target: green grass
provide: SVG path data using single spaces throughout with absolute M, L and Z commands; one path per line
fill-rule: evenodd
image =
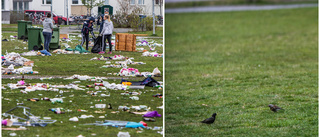
M 272 0 L 259 0 L 255 2 L 247 2 L 247 0 L 218 0 L 216 1 L 198 1 L 188 2 L 170 3 L 166 3 L 165 7 L 168 8 L 176 8 L 195 7 L 203 6 L 226 5 L 268 5 L 285 4 L 297 4 L 314 3 L 318 3 L 318 1 L 316 0 L 302 0 L 290 1 Z
M 10 27 L 12 28 L 9 27 L 7 28 L 2 28 L 2 31 L 18 31 L 18 28 L 14 28 Z
M 303 8 L 295 9 L 261 11 L 197 13 L 181 14 L 166 14 L 166 56 L 165 60 L 166 66 L 166 100 L 165 105 L 166 111 L 166 136 L 253 136 L 318 136 L 318 8 Z M 218 114 L 215 124 L 207 125 L 199 122 L 210 116 L 215 112 Z M 269 110 L 268 104 L 276 104 L 285 109 L 284 113 L 275 113 Z
M 118 106 L 145 105 L 150 106 L 152 110 L 157 110 L 161 115 L 163 111 L 161 109 L 155 108 L 163 105 L 162 99 L 152 97 L 153 94 L 162 93 L 162 90 L 155 88 L 147 87 L 143 90 L 129 90 L 130 92 L 135 91 L 141 91 L 143 95 L 139 95 L 140 101 L 129 100 L 129 96 L 120 96 L 125 91 L 113 90 L 106 90 L 111 92 L 111 97 L 93 97 L 91 96 L 83 97 L 87 91 L 91 91 L 95 89 L 88 89 L 82 91 L 63 89 L 62 90 L 71 92 L 63 93 L 63 97 L 66 97 L 63 104 L 52 104 L 46 101 L 32 102 L 25 101 L 29 98 L 37 98 L 46 97 L 53 98 L 60 93 L 49 91 L 37 91 L 26 94 L 20 93 L 20 90 L 12 90 L 8 89 L 2 90 L 2 97 L 11 99 L 10 101 L 2 100 L 2 113 L 16 106 L 17 102 L 24 101 L 24 106 L 31 107 L 31 113 L 37 116 L 50 117 L 58 121 L 46 127 L 28 127 L 27 131 L 3 131 L 1 136 L 9 136 L 10 133 L 14 132 L 21 136 L 34 136 L 38 135 L 43 136 L 77 136 L 81 134 L 84 136 L 93 136 L 90 134 L 94 133 L 98 136 L 116 136 L 119 131 L 124 132 L 129 132 L 131 136 L 163 136 L 155 130 L 150 130 L 144 129 L 142 133 L 136 133 L 141 129 L 132 129 L 126 128 L 122 129 L 113 127 L 93 126 L 85 126 L 80 124 L 93 123 L 96 121 L 109 120 L 131 121 L 138 122 L 142 121 L 141 115 L 136 115 L 120 111 L 120 114 L 112 114 L 111 111 L 117 111 Z M 32 70 L 40 72 L 32 76 L 71 76 L 75 74 L 84 75 L 104 77 L 109 77 L 108 82 L 113 83 L 120 83 L 120 80 L 113 80 L 110 77 L 122 78 L 114 75 L 107 75 L 107 73 L 115 73 L 119 72 L 121 68 L 100 68 L 105 65 L 105 61 L 89 60 L 94 57 L 100 57 L 100 54 L 72 54 L 68 55 L 62 54 L 53 54 L 53 56 L 27 56 L 25 57 L 35 62 Z M 142 57 L 140 52 L 129 52 L 113 51 L 113 55 L 104 54 L 104 56 L 122 55 L 129 57 L 133 57 L 135 62 L 145 62 L 145 65 L 127 65 L 130 67 L 136 68 L 141 72 L 152 72 L 155 67 L 158 67 L 161 72 L 163 72 L 163 58 L 147 57 Z M 2 42 L 2 52 L 3 56 L 6 52 L 11 52 L 22 53 L 27 51 L 28 44 L 20 40 L 11 39 L 9 35 L 17 36 L 17 32 L 11 33 L 3 32 L 1 38 L 11 40 L 7 42 Z M 52 85 L 69 84 L 76 80 L 67 80 L 57 79 L 41 81 L 38 79 L 26 79 L 26 83 L 48 83 Z M 97 114 L 93 112 L 100 109 L 90 108 L 96 104 L 107 104 L 111 103 L 114 109 L 112 110 L 106 109 L 106 114 Z M 72 112 L 64 114 L 57 115 L 47 109 L 59 107 L 72 110 Z M 81 116 L 83 114 L 96 116 L 95 118 L 81 119 L 77 122 L 70 122 L 68 118 Z M 156 118 L 156 122 L 146 122 L 150 127 L 159 126 L 163 126 L 163 117 Z M 70 37 L 73 41 L 68 43 L 72 48 L 81 43 L 81 38 L 77 37 Z M 7 85 L 7 83 L 16 83 L 19 79 L 14 80 L 6 79 L 2 79 L 2 85 Z M 131 81 L 140 81 L 144 79 L 140 77 L 127 77 Z M 84 81 L 79 84 L 83 86 L 90 84 L 94 84 L 95 82 Z M 162 39 L 147 39 L 147 41 L 154 41 L 158 43 L 162 43 Z M 162 53 L 164 48 L 156 46 L 157 53 Z M 76 109 L 84 109 L 90 112 L 77 112 Z M 159 81 L 164 81 L 161 77 L 154 78 Z M 105 119 L 98 118 L 98 116 L 103 116 L 107 114 Z M 14 114 L 21 115 L 21 110 Z M 144 49 L 149 49 L 149 46 L 143 46 Z M 67 42 L 64 41 L 59 44 L 62 45 Z M 103 98 L 103 102 L 96 101 Z M 73 94 L 75 97 L 68 97 Z M 44 94 L 40 97 L 38 94 Z M 137 48 L 141 48 L 139 45 Z M 110 61 L 113 63 L 116 61 Z
M 107 75 L 107 73 L 116 73 L 121 70 L 118 68 L 101 68 L 101 66 L 106 65 L 105 61 L 89 60 L 92 58 L 101 56 L 98 54 L 86 54 L 88 55 L 80 54 L 52 54 L 52 56 L 28 56 L 25 57 L 35 62 L 33 69 L 35 71 L 39 71 L 39 75 L 55 75 L 70 76 L 76 74 L 82 75 L 103 76 L 114 76 L 112 75 Z M 145 62 L 145 65 L 130 65 L 128 66 L 136 68 L 141 72 L 152 72 L 155 67 L 158 67 L 161 72 L 163 69 L 163 58 L 147 57 L 143 57 L 141 52 L 133 52 L 117 51 L 113 51 L 113 55 L 105 54 L 103 55 L 106 56 L 122 55 L 128 57 L 133 57 L 135 62 Z M 23 47 L 28 47 L 28 43 L 22 43 L 22 40 L 13 40 L 15 41 L 2 42 L 2 54 L 5 54 L 6 51 L 20 53 L 29 51 Z M 67 43 L 74 49 L 76 45 L 82 44 L 79 37 L 74 37 L 72 41 Z M 17 33 L 3 33 L 3 39 L 6 38 L 10 40 L 9 35 L 17 35 Z M 162 47 L 156 47 L 156 51 L 158 51 L 158 53 L 162 53 L 163 51 Z M 153 40 L 159 43 L 162 43 L 162 39 L 155 39 Z M 143 46 L 144 49 L 149 49 L 148 46 Z M 19 47 L 21 49 L 16 50 L 15 47 Z M 150 39 L 147 41 L 151 41 L 154 39 Z M 141 48 L 139 45 L 137 48 Z M 91 49 L 89 46 L 89 52 Z
M 8 27 L 17 27 L 17 24 L 0 24 L 2 25 L 2 29 Z
M 155 35 L 153 35 L 153 30 L 149 31 L 143 31 L 145 32 L 138 31 L 128 32 L 131 34 L 148 34 L 148 36 L 152 36 L 163 37 L 163 27 L 156 27 L 155 30 Z
M 141 115 L 130 114 L 130 113 L 119 110 L 121 112 L 117 114 L 110 113 L 113 111 L 118 111 L 118 106 L 147 105 L 153 111 L 155 110 L 162 114 L 162 109 L 155 108 L 162 105 L 162 98 L 154 98 L 152 95 L 163 92 L 161 90 L 147 86 L 144 90 L 129 90 L 130 92 L 134 91 L 138 92 L 140 91 L 143 93 L 138 97 L 141 98 L 137 101 L 129 99 L 130 96 L 123 96 L 119 94 L 126 91 L 106 90 L 110 92 L 111 97 L 99 97 L 100 93 L 96 96 L 91 96 L 85 92 L 95 90 L 93 89 L 82 91 L 70 89 L 60 89 L 67 92 L 63 93 L 64 101 L 62 104 L 58 103 L 54 104 L 48 101 L 43 101 L 35 102 L 27 101 L 28 98 L 39 98 L 46 97 L 53 98 L 60 93 L 56 92 L 50 91 L 36 91 L 25 94 L 20 93 L 20 89 L 13 90 L 7 89 L 2 91 L 2 97 L 11 100 L 6 100 L 2 99 L 2 111 L 3 113 L 16 106 L 17 103 L 23 102 L 25 107 L 31 107 L 31 113 L 42 118 L 45 117 L 50 117 L 54 120 L 58 120 L 54 124 L 50 124 L 45 127 L 25 127 L 29 129 L 25 131 L 8 131 L 2 130 L 2 136 L 9 136 L 10 133 L 14 132 L 20 136 L 34 136 L 38 135 L 43 136 L 75 136 L 81 135 L 86 136 L 93 136 L 90 134 L 94 133 L 98 136 L 116 136 L 119 131 L 124 132 L 129 132 L 131 136 L 148 136 L 152 137 L 157 136 L 163 136 L 158 134 L 156 130 L 150 130 L 144 129 L 142 133 L 136 133 L 139 129 L 124 128 L 122 129 L 114 127 L 97 126 L 91 125 L 81 125 L 88 123 L 95 123 L 96 121 L 111 120 L 129 121 L 138 122 L 142 121 Z M 66 85 L 78 80 L 68 80 L 58 79 L 39 81 L 41 80 L 32 80 L 26 79 L 26 83 L 48 83 L 52 85 L 59 85 L 61 84 Z M 60 107 L 71 110 L 73 112 L 67 112 L 64 114 L 55 114 L 47 109 Z M 163 116 L 159 118 L 155 118 L 157 122 L 146 122 L 148 126 L 153 128 L 155 126 L 162 127 Z M 75 122 L 69 121 L 69 118 L 82 116 L 80 115 L 93 115 L 95 118 L 79 119 L 79 122 Z M 111 103 L 113 109 L 107 109 L 89 108 L 97 104 L 107 104 Z M 5 85 L 8 83 L 15 83 L 19 80 L 2 79 L 2 84 Z M 82 81 L 79 85 L 85 86 L 96 82 Z M 21 109 L 13 112 L 16 116 L 23 116 Z M 106 80 L 111 83 L 119 83 L 121 80 Z M 78 112 L 77 109 L 89 110 L 87 112 Z M 105 111 L 105 113 L 94 113 L 94 111 L 100 111 L 98 110 Z M 101 116 L 106 116 L 105 120 L 97 117 Z M 42 93 L 42 97 L 38 95 Z M 74 97 L 70 97 L 70 95 L 74 95 Z

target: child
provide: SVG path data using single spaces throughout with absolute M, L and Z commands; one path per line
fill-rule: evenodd
M 95 20 L 92 16 L 88 21 L 84 22 L 83 27 L 81 31 L 82 35 L 82 40 L 81 45 L 82 47 L 85 41 L 86 43 L 86 50 L 88 50 L 89 34 L 90 31 L 94 39 L 95 37 L 93 31 L 93 22 L 95 22 Z
M 113 28 L 113 24 L 111 20 L 110 21 L 110 17 L 109 15 L 105 15 L 104 17 L 104 21 L 103 28 L 100 34 L 102 35 L 102 38 L 103 42 L 102 40 L 103 47 L 102 45 L 103 51 L 102 50 L 100 54 L 101 54 L 105 53 L 106 47 L 105 43 L 104 45 L 106 39 L 108 40 L 109 46 L 109 50 L 108 54 L 112 54 L 112 49 L 111 38 L 114 26 Z

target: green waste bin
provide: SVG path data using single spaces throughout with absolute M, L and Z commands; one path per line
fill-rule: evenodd
M 44 38 L 42 33 L 43 29 L 41 28 L 35 28 L 32 27 L 28 28 L 28 50 L 41 50 L 43 49 L 43 45 L 42 47 L 41 43 L 44 43 Z
M 17 21 L 18 23 L 18 39 L 27 39 L 28 37 L 28 27 L 29 29 L 32 25 L 32 22 L 31 21 L 27 21 L 21 20 L 22 21 Z
M 59 28 L 53 28 L 53 32 L 49 47 L 51 49 L 60 49 L 59 40 L 60 37 Z
M 98 8 L 98 15 L 105 14 L 113 15 L 113 7 L 109 5 L 104 5 L 99 7 Z

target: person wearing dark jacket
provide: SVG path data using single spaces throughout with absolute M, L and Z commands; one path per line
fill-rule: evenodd
M 49 45 L 51 40 L 53 28 L 53 20 L 51 18 L 51 13 L 49 13 L 48 12 L 47 17 L 43 22 L 43 31 L 44 41 L 44 45 L 45 51 L 46 49 L 49 53 Z
M 95 22 L 95 20 L 92 16 L 88 21 L 84 22 L 83 27 L 81 31 L 82 35 L 82 40 L 81 45 L 82 47 L 85 41 L 86 43 L 86 50 L 88 50 L 89 39 L 89 35 L 90 31 L 93 37 L 94 39 L 95 37 L 95 36 L 93 32 L 93 22 Z
M 99 31 L 99 35 L 100 34 L 103 28 L 104 20 L 104 16 L 105 15 L 101 14 L 100 18 L 97 22 L 97 25 L 100 25 Z M 101 23 L 100 21 L 101 19 Z

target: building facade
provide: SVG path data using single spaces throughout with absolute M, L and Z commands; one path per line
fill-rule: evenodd
M 152 0 L 111 0 L 98 0 L 96 1 L 104 3 L 104 5 L 109 5 L 113 7 L 113 14 L 116 14 L 120 12 L 121 6 L 119 2 L 120 1 L 126 1 L 129 3 L 128 8 L 134 7 L 134 6 L 142 8 L 144 14 L 148 15 L 152 15 Z M 75 15 L 86 15 L 87 12 L 89 15 L 89 11 L 87 11 L 87 8 L 82 4 L 81 0 L 72 0 L 72 4 L 73 2 L 71 9 L 73 11 L 72 14 Z M 156 15 L 163 15 L 163 0 L 154 0 L 155 4 L 154 8 L 155 14 Z M 92 15 L 97 15 L 98 11 L 98 7 L 94 7 L 92 10 Z
M 10 23 L 10 16 L 13 17 L 10 13 L 12 14 L 11 10 L 12 11 L 16 11 L 21 13 L 25 10 L 43 10 L 50 11 L 51 9 L 51 3 L 52 5 L 52 10 L 56 15 L 60 15 L 65 17 L 70 16 L 74 16 L 85 15 L 89 14 L 89 12 L 85 6 L 83 4 L 81 0 L 1 0 L 2 14 L 2 23 Z M 96 1 L 104 3 L 104 5 L 109 5 L 113 7 L 113 14 L 115 14 L 120 13 L 121 7 L 121 3 L 120 5 L 119 1 L 123 2 L 124 1 L 128 2 L 128 8 L 134 7 L 138 7 L 142 9 L 143 13 L 141 13 L 149 16 L 152 15 L 152 0 L 98 0 Z M 163 1 L 165 0 L 154 0 L 155 3 L 154 10 L 155 15 L 163 15 L 164 12 L 163 7 Z M 92 14 L 93 16 L 98 15 L 98 7 L 94 7 L 92 10 Z

